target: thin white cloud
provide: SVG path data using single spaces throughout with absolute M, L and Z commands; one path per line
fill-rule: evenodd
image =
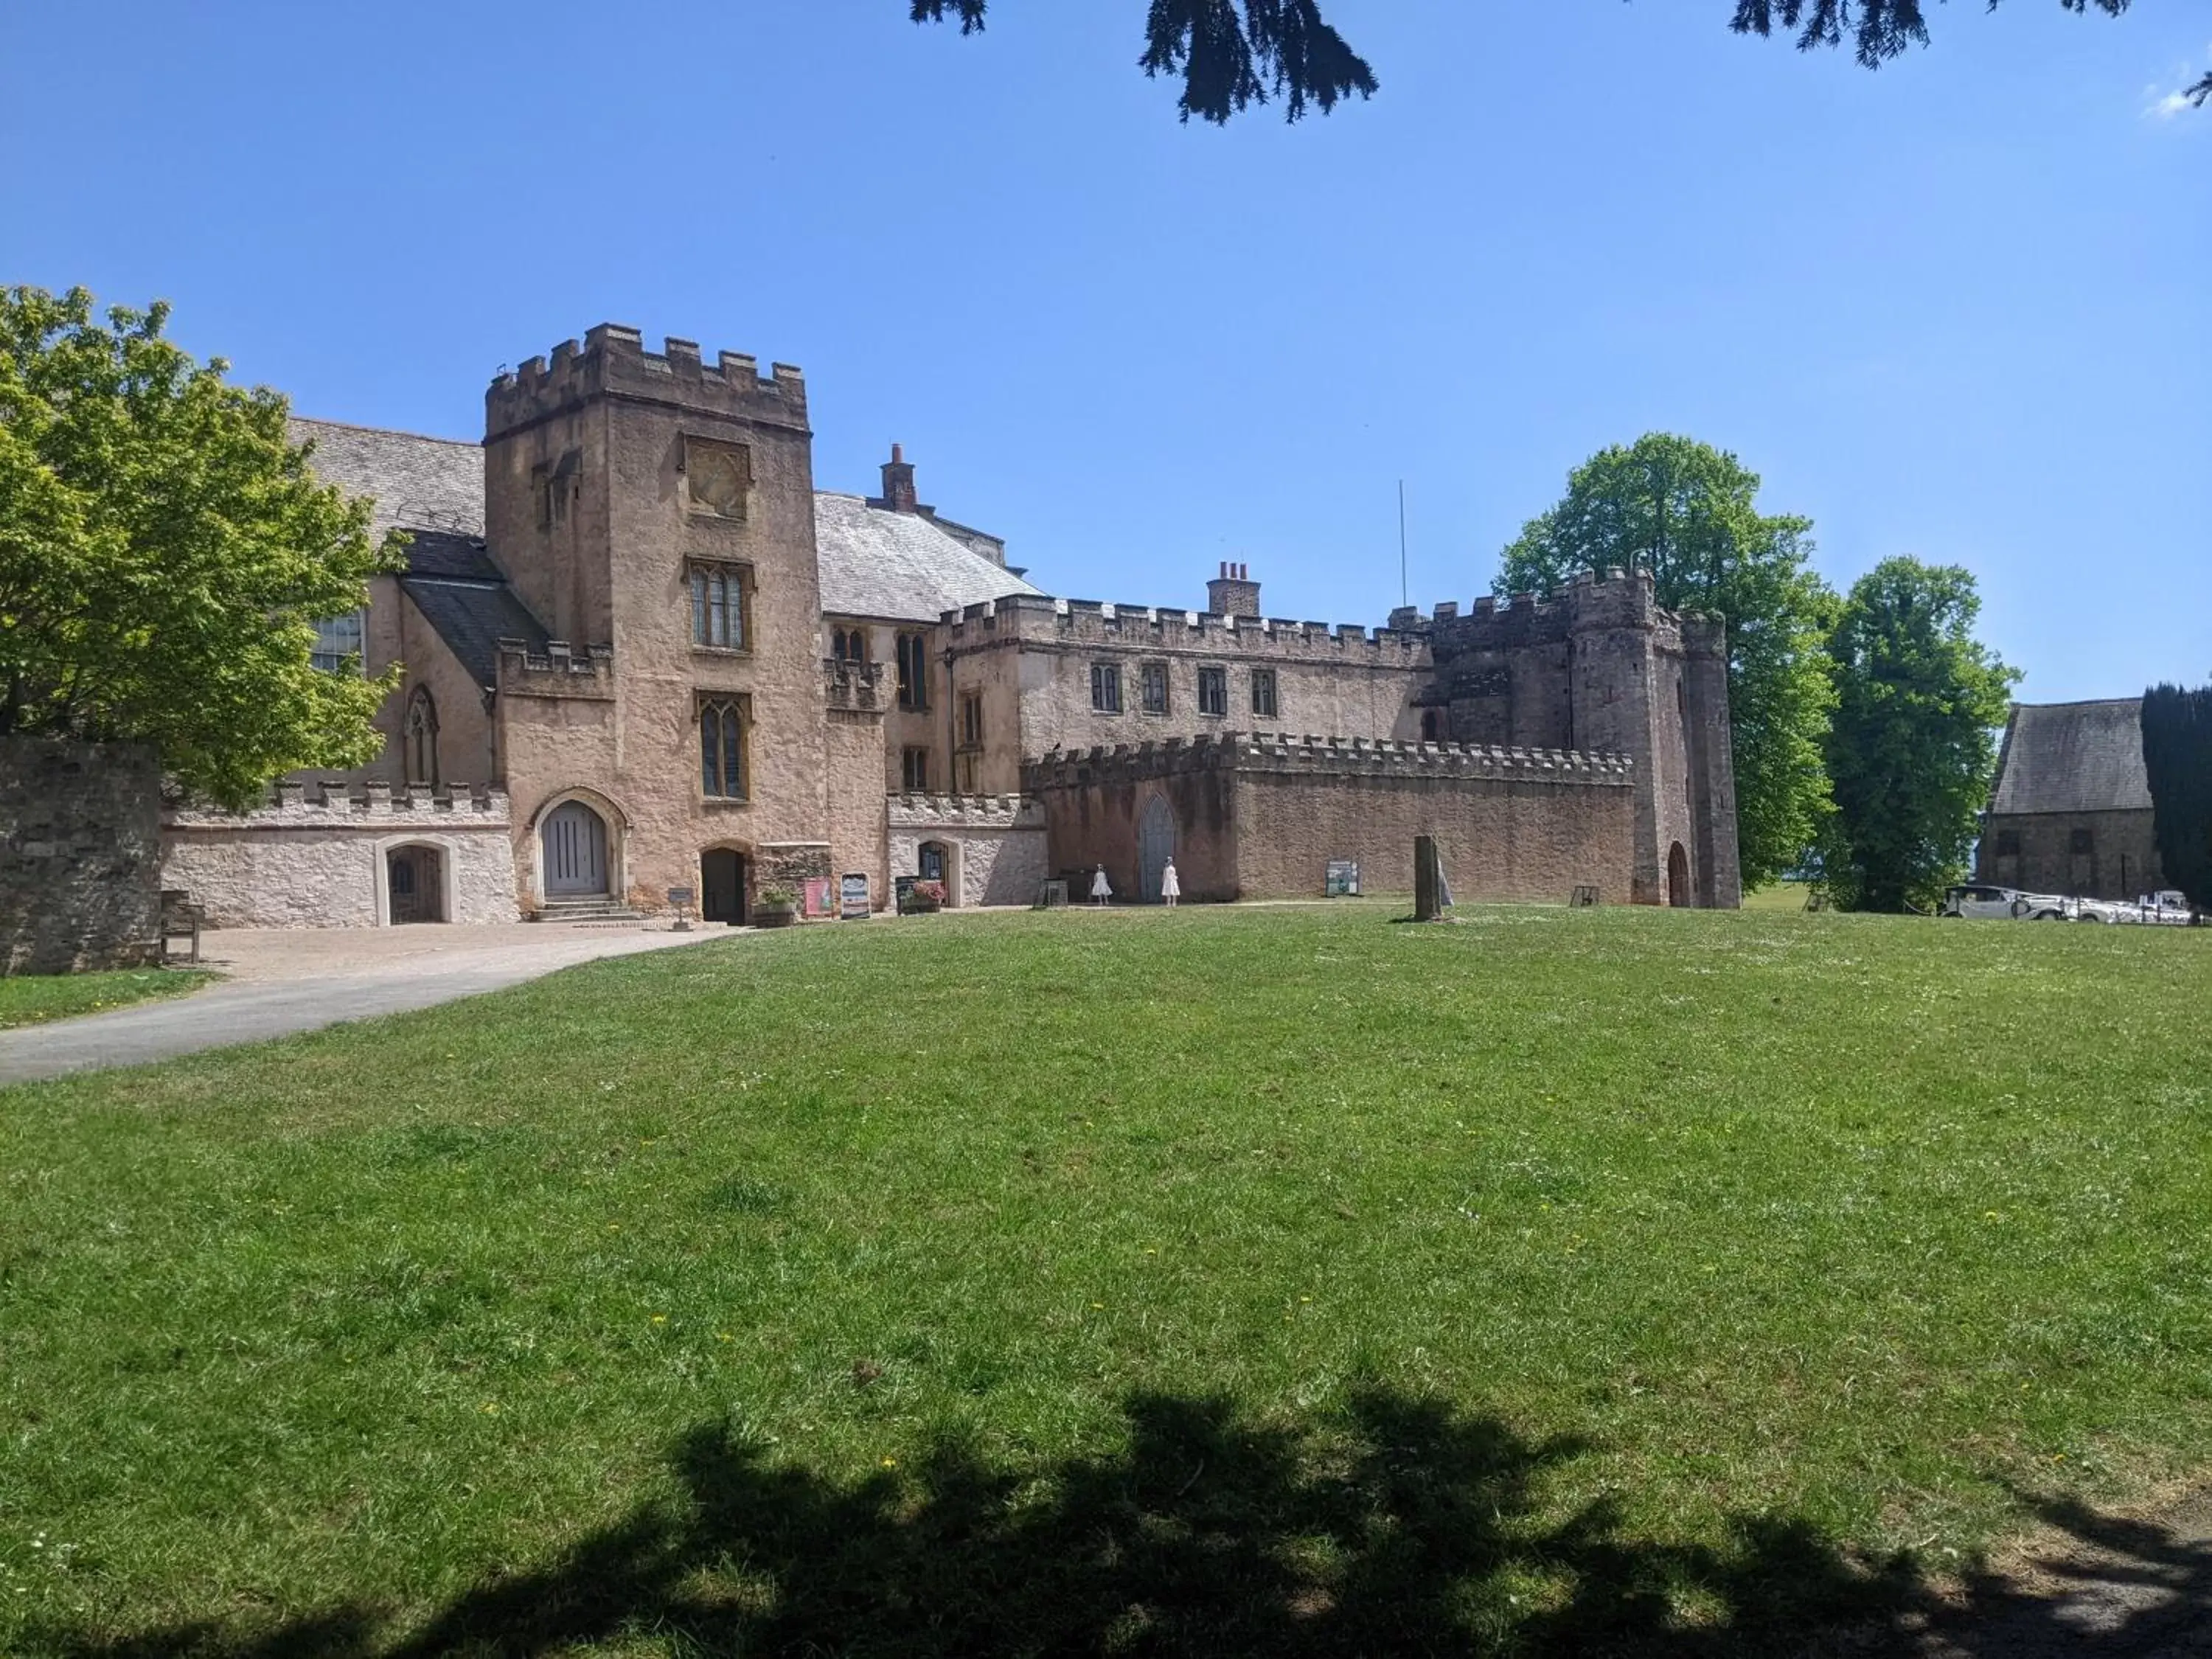
M 2185 63 L 2177 65 L 2172 72 L 2178 84 L 2169 88 L 2154 82 L 2145 88 L 2143 113 L 2148 119 L 2167 120 L 2198 107 L 2189 89 L 2202 82 L 2204 72 Z M 2212 58 L 2212 44 L 2206 48 L 2208 58 Z M 2205 106 L 2206 112 L 2212 112 L 2212 103 Z

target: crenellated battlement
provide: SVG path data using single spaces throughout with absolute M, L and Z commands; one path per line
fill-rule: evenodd
M 1042 805 L 1027 795 L 966 795 L 907 793 L 890 796 L 886 805 L 890 828 L 921 830 L 937 828 L 1042 829 L 1044 821 Z
M 283 780 L 271 786 L 265 801 L 243 814 L 197 804 L 177 804 L 163 811 L 165 828 L 267 830 L 360 828 L 371 823 L 398 830 L 427 827 L 504 828 L 510 821 L 509 800 L 504 787 L 497 784 L 477 786 L 458 781 L 434 785 L 392 783 L 383 779 L 356 782 L 335 778 L 310 781 Z
M 522 639 L 500 640 L 495 690 L 501 695 L 611 701 L 615 696 L 613 650 L 610 644 L 590 645 L 579 651 L 568 641 L 550 641 L 543 653 L 533 652 Z
M 1419 630 L 1438 658 L 1560 641 L 1577 633 L 1626 629 L 1647 630 L 1679 641 L 1692 654 L 1724 649 L 1724 624 L 1698 611 L 1673 612 L 1656 605 L 1655 583 L 1650 571 L 1614 567 L 1600 573 L 1582 573 L 1544 596 L 1531 592 L 1478 597 L 1464 612 L 1455 602 L 1438 602 L 1429 618 L 1401 609 L 1392 618 Z
M 797 367 L 776 362 L 763 378 L 755 356 L 722 350 L 711 363 L 703 360 L 696 342 L 665 336 L 661 353 L 647 352 L 640 330 L 626 325 L 604 322 L 590 329 L 580 342 L 572 338 L 495 378 L 487 391 L 487 439 L 603 394 L 641 397 L 803 429 L 807 422 L 804 375 Z
M 1436 742 L 1405 742 L 1279 733 L 1230 732 L 1054 751 L 1024 763 L 1024 788 L 1135 779 L 1207 769 L 1360 776 L 1395 775 L 1492 778 L 1503 781 L 1529 781 L 1630 787 L 1635 775 L 1630 757 L 1616 753 Z
M 1344 624 L 1238 617 L 1178 609 L 1019 594 L 944 612 L 940 619 L 954 650 L 1012 638 L 1027 643 L 1250 657 L 1262 659 L 1353 661 L 1397 667 L 1419 666 L 1428 641 L 1423 633 Z

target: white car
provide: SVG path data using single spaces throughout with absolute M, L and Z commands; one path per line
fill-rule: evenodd
M 1937 915 L 1954 918 L 2049 921 L 2077 919 L 2077 902 L 2058 896 L 2031 894 L 2010 888 L 1983 884 L 1970 884 L 1949 887 Z M 2084 919 L 2104 920 L 2094 916 Z

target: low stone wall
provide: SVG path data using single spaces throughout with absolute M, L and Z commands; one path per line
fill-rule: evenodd
M 309 787 L 288 781 L 276 787 L 270 805 L 244 815 L 190 808 L 172 809 L 161 818 L 162 886 L 184 890 L 205 909 L 209 926 L 248 927 L 362 927 L 387 925 L 391 919 L 388 854 L 408 848 L 435 848 L 441 888 L 428 911 L 434 919 L 475 925 L 518 921 L 514 854 L 507 799 L 497 787 L 473 795 L 465 784 L 435 791 L 369 782 L 351 796 L 342 784 Z
M 160 775 L 154 751 L 139 745 L 91 744 L 14 737 L 0 739 L 0 975 L 142 966 L 156 958 L 160 881 Z
M 1033 904 L 1048 872 L 1045 812 L 1041 803 L 1021 797 L 997 796 L 945 797 L 903 795 L 890 798 L 887 809 L 890 871 L 894 877 L 920 873 L 921 845 L 934 842 L 946 847 L 948 897 L 953 906 Z
M 1053 867 L 1073 876 L 1103 864 L 1115 893 L 1127 898 L 1143 890 L 1139 861 L 1147 817 L 1164 823 L 1186 900 L 1321 896 L 1328 860 L 1357 860 L 1366 892 L 1409 890 L 1414 836 L 1437 836 L 1456 898 L 1566 902 L 1577 885 L 1594 885 L 1604 903 L 1631 900 L 1635 854 L 1635 771 L 1622 757 L 1558 750 L 1233 734 L 1218 738 L 1050 755 L 1028 767 L 1028 781 L 1044 805 Z

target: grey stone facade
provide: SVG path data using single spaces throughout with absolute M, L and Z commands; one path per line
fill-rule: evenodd
M 9 737 L 0 739 L 0 975 L 141 967 L 158 957 L 161 778 L 151 751 L 143 747 Z

